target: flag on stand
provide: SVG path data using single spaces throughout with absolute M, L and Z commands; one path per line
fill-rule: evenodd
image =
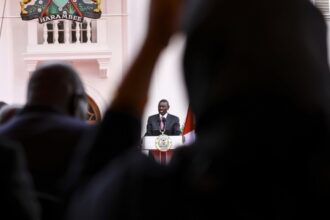
M 188 109 L 184 126 L 182 134 L 183 136 L 183 144 L 186 145 L 192 144 L 195 140 L 196 139 L 195 128 L 195 122 L 194 115 L 190 106 L 189 105 Z

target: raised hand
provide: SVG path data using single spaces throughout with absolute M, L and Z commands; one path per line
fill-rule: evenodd
M 181 13 L 183 5 L 183 0 L 150 0 L 149 20 L 148 25 L 147 36 L 147 40 L 151 40 L 159 45 L 166 46 L 171 36 L 179 30 Z

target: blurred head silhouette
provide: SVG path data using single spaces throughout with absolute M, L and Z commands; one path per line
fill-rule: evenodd
M 249 1 L 240 1 L 202 0 L 188 0 L 190 4 L 185 19 L 184 26 L 187 37 L 183 63 L 184 74 L 188 92 L 189 100 L 196 117 L 196 131 L 198 138 L 195 146 L 200 147 L 193 159 L 191 179 L 196 180 L 194 187 L 199 188 L 203 199 L 206 191 L 211 192 L 205 201 L 213 201 L 223 196 L 222 187 L 229 193 L 226 203 L 231 204 L 238 216 L 252 216 L 256 213 L 264 219 L 272 212 L 272 218 L 282 218 L 274 216 L 302 216 L 306 213 L 314 215 L 323 204 L 318 199 L 329 193 L 328 162 L 329 130 L 330 76 L 327 52 L 327 26 L 322 13 L 307 0 Z M 205 203 L 206 214 L 213 206 L 213 211 L 218 212 L 218 208 L 209 202 Z M 301 191 L 307 192 L 301 197 Z M 290 204 L 281 203 L 290 200 Z M 258 198 L 252 201 L 251 197 Z
M 8 105 L 8 104 L 4 106 L 0 109 L 0 125 L 5 123 L 11 119 L 15 114 L 20 111 L 22 107 L 23 106 L 14 104 Z
M 196 115 L 197 131 L 206 123 L 217 123 L 216 117 L 221 120 L 229 115 L 234 115 L 259 117 L 269 115 L 273 113 L 287 117 L 295 112 L 328 114 L 329 104 L 329 74 L 327 58 L 326 27 L 324 20 L 320 12 L 307 1 L 300 1 L 294 0 L 287 4 L 283 1 L 257 1 L 252 8 L 249 1 L 240 1 L 240 7 L 235 7 L 236 1 L 202 0 L 190 0 L 188 9 L 184 21 L 184 27 L 187 34 L 187 39 L 184 57 L 184 72 L 190 103 Z M 281 16 L 270 13 L 270 8 L 275 11 L 281 11 Z M 236 8 L 234 12 L 230 8 Z M 291 27 L 295 27 L 294 32 Z M 301 24 L 305 24 L 302 28 Z
M 69 65 L 61 62 L 54 62 L 45 63 L 39 66 L 36 71 L 32 75 L 28 84 L 27 101 L 27 105 L 34 105 L 51 107 L 65 114 L 83 119 L 86 119 L 87 115 L 87 97 L 81 80 L 75 69 Z
M 1 109 L 5 106 L 8 104 L 2 101 L 0 101 L 0 109 Z

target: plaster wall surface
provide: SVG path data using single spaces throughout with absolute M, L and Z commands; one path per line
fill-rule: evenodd
M 94 60 L 79 60 L 79 53 L 77 52 L 77 59 L 66 61 L 73 65 L 79 72 L 88 93 L 96 102 L 99 106 L 101 111 L 104 111 L 111 101 L 116 90 L 123 77 L 126 70 L 140 48 L 145 35 L 148 6 L 150 0 L 108 0 L 102 2 L 103 18 L 107 19 L 106 28 L 105 32 L 107 44 L 111 52 L 111 57 L 108 77 L 104 78 L 99 76 L 99 64 Z M 26 21 L 21 21 L 20 14 L 19 0 L 7 0 L 3 22 L 3 28 L 0 43 L 0 100 L 10 103 L 20 104 L 24 104 L 26 99 L 26 86 L 30 75 L 25 59 L 29 42 L 28 39 L 28 24 L 32 22 L 36 23 L 38 20 Z M 169 100 L 171 107 L 169 113 L 179 116 L 182 126 L 185 119 L 188 104 L 181 74 L 181 55 L 184 42 L 184 38 L 179 36 L 174 38 L 168 49 L 164 52 L 156 67 L 143 120 L 143 134 L 148 115 L 157 113 L 157 105 L 159 100 L 164 98 Z M 4 0 L 0 0 L 0 12 L 2 12 L 4 4 Z M 47 47 L 43 52 L 47 52 Z

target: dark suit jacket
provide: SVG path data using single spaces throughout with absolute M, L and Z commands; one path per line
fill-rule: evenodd
M 178 117 L 170 114 L 168 114 L 166 118 L 165 127 L 165 132 L 163 132 L 167 135 L 180 135 L 181 133 L 179 119 Z M 149 116 L 147 123 L 147 130 L 145 134 L 145 136 L 157 136 L 161 134 L 160 129 L 160 119 L 159 114 L 157 114 L 155 115 Z
M 41 214 L 39 204 L 36 198 L 32 181 L 30 174 L 27 170 L 25 156 L 22 151 L 21 146 L 15 143 L 0 138 L 0 170 L 1 176 L 0 187 L 2 191 L 0 198 L 0 204 L 1 216 L 6 216 L 7 219 L 28 220 L 40 220 Z
M 43 214 L 47 215 L 51 212 L 46 211 L 50 205 L 60 203 L 60 196 L 63 178 L 67 172 L 68 166 L 71 160 L 76 146 L 81 136 L 92 127 L 85 122 L 65 115 L 50 108 L 38 106 L 26 106 L 22 111 L 17 114 L 9 121 L 0 128 L 0 135 L 16 141 L 22 144 L 24 151 L 26 155 L 28 168 L 32 175 L 35 186 L 42 200 L 43 210 Z M 49 219 L 50 217 L 57 218 L 54 213 L 45 218 Z M 56 214 L 60 214 L 60 211 L 55 211 Z

